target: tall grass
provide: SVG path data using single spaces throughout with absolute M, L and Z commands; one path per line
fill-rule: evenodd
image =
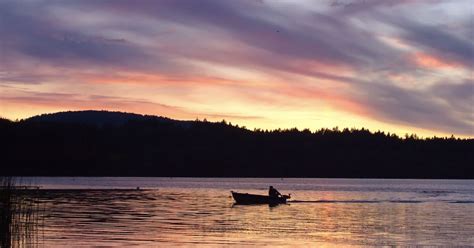
M 0 177 L 0 247 L 33 247 L 39 245 L 38 234 L 38 229 L 40 222 L 40 205 L 38 199 L 38 189 L 36 188 L 29 187 L 16 178 L 10 177 Z

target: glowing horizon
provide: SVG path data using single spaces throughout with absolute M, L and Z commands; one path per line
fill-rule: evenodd
M 225 120 L 252 129 L 294 128 L 316 130 L 322 128 L 362 128 L 393 133 L 401 136 L 414 133 L 422 137 L 443 136 L 474 137 L 474 46 L 472 42 L 472 2 L 466 1 L 374 1 L 329 0 L 325 1 L 194 1 L 168 0 L 154 1 L 81 1 L 77 2 L 23 1 L 7 1 L 0 2 L 0 32 L 2 39 L 0 58 L 0 116 L 14 120 L 45 113 L 74 110 L 104 110 L 156 115 L 182 120 L 207 119 L 211 121 Z

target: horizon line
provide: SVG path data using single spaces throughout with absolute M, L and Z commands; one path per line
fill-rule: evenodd
M 307 130 L 314 134 L 316 132 L 325 130 L 342 132 L 346 129 L 350 131 L 354 130 L 361 131 L 367 130 L 371 134 L 381 133 L 387 136 L 395 135 L 397 137 L 401 139 L 406 139 L 413 138 L 423 140 L 440 138 L 441 139 L 473 140 L 474 140 L 474 136 L 462 136 L 451 134 L 451 136 L 439 136 L 435 135 L 431 136 L 426 136 L 420 135 L 414 132 L 410 133 L 405 133 L 402 135 L 392 132 L 381 130 L 379 129 L 375 131 L 365 127 L 360 128 L 352 127 L 344 126 L 346 127 L 333 126 L 335 127 L 305 128 L 299 128 L 295 126 L 288 128 L 276 128 L 272 129 L 255 127 L 252 129 L 238 123 L 234 124 L 224 118 L 219 121 L 210 121 L 206 118 L 200 119 L 198 115 L 195 120 L 189 119 L 172 118 L 167 116 L 151 114 L 145 114 L 132 112 L 128 112 L 116 110 L 99 109 L 86 109 L 84 110 L 68 110 L 53 112 L 48 112 L 42 113 L 19 119 L 12 120 L 12 119 L 0 116 L 0 119 L 8 120 L 8 121 L 16 123 L 30 119 L 34 117 L 45 115 L 49 115 L 61 113 L 76 112 L 106 112 L 113 113 L 130 114 L 142 116 L 157 117 L 164 118 L 176 121 L 186 121 L 193 122 L 197 121 L 202 122 L 217 123 L 221 123 L 225 121 L 225 124 L 247 130 L 252 132 L 259 131 L 266 131 L 270 132 L 279 130 L 284 131 L 296 130 L 301 132 Z

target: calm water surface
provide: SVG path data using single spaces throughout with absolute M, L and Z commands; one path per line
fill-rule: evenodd
M 212 246 L 270 245 L 275 246 L 355 246 L 378 245 L 453 245 L 474 246 L 474 180 L 377 180 L 355 179 L 234 179 L 184 178 L 28 178 L 29 181 L 42 187 L 40 198 L 45 210 L 40 235 L 40 246 L 49 247 L 80 246 L 189 246 L 193 245 Z M 229 190 L 265 194 L 269 185 L 273 185 L 283 193 L 291 193 L 292 200 L 289 204 L 272 207 L 265 205 L 242 206 L 234 205 Z

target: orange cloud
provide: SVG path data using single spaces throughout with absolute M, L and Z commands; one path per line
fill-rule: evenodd
M 423 67 L 433 69 L 443 69 L 459 67 L 460 65 L 450 61 L 444 60 L 440 58 L 424 53 L 418 52 L 413 55 L 413 60 L 414 60 L 416 64 Z
M 319 101 L 323 101 L 330 107 L 340 111 L 345 112 L 356 114 L 362 116 L 366 116 L 370 113 L 367 108 L 361 104 L 342 94 L 336 93 L 328 90 L 324 90 L 311 88 L 293 87 L 289 86 L 288 87 L 280 89 L 283 95 L 293 97 L 302 101 L 308 103 Z

